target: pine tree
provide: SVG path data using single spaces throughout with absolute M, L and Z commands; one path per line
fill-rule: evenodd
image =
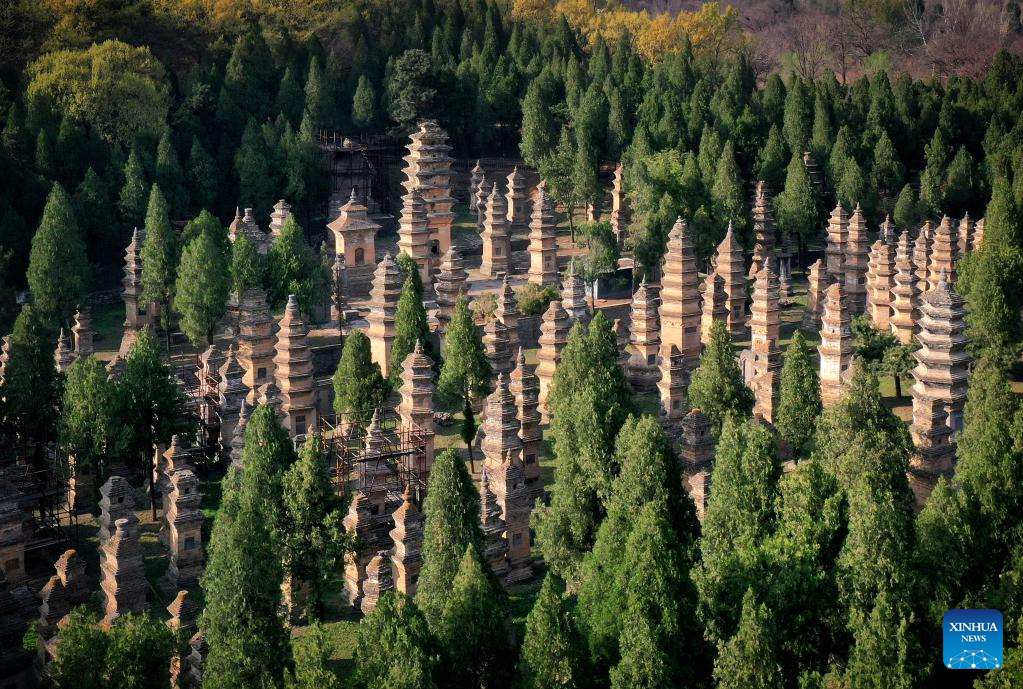
M 333 378 L 335 412 L 346 421 L 356 423 L 363 426 L 369 423 L 375 409 L 383 403 L 389 391 L 388 385 L 381 373 L 379 365 L 371 360 L 369 338 L 360 330 L 353 330 L 346 336 L 338 366 Z
M 34 160 L 37 173 L 46 180 L 55 180 L 57 177 L 57 168 L 54 158 L 55 157 L 46 129 L 40 129 L 36 139 L 35 153 Z
M 260 512 L 267 521 L 274 551 L 280 561 L 284 543 L 291 530 L 284 501 L 284 477 L 297 460 L 294 444 L 288 432 L 283 426 L 274 408 L 259 404 L 253 412 L 246 426 L 244 449 L 242 455 L 243 472 L 241 487 L 248 499 L 258 503 Z
M 817 228 L 818 214 L 817 191 L 809 176 L 801 155 L 793 155 L 787 169 L 784 191 L 775 198 L 775 209 L 778 227 L 783 233 L 793 237 L 811 238 Z
M 723 154 L 721 141 L 717 132 L 709 124 L 704 126 L 700 139 L 698 151 L 698 161 L 704 186 L 709 191 L 714 185 L 718 166 Z
M 436 640 L 431 633 L 423 615 L 412 600 L 399 593 L 389 591 L 381 595 L 376 607 L 358 626 L 355 656 L 355 676 L 359 686 L 384 686 L 396 689 L 436 689 L 440 677 L 440 655 Z
M 478 687 L 498 687 L 510 685 L 513 657 L 498 583 L 488 576 L 486 566 L 478 549 L 469 543 L 465 549 L 449 591 L 436 634 L 446 656 L 451 682 L 455 686 Z
M 845 208 L 855 208 L 858 204 L 867 218 L 871 220 L 875 208 L 874 199 L 861 169 L 856 160 L 851 157 L 846 161 L 846 166 L 836 190 L 837 199 Z
M 172 376 L 168 365 L 164 363 L 151 332 L 147 329 L 140 332 L 124 360 L 124 369 L 116 387 L 114 398 L 114 415 L 121 427 L 121 445 L 124 460 L 142 469 L 149 478 L 152 516 L 156 520 L 157 499 L 153 467 L 155 461 L 154 450 L 157 444 L 169 444 L 173 435 L 186 427 L 184 393 Z
M 848 666 L 845 672 L 847 684 L 851 689 L 872 689 L 876 687 L 890 687 L 894 689 L 910 689 L 917 686 L 921 668 L 916 665 L 917 650 L 912 637 L 912 612 L 906 605 L 893 602 L 888 594 L 882 593 L 877 597 L 870 612 L 851 624 L 853 637 Z
M 364 73 L 359 78 L 353 100 L 351 117 L 353 122 L 360 131 L 369 131 L 373 129 L 377 119 L 376 94 L 371 81 Z
M 465 407 L 471 402 L 480 400 L 489 393 L 492 370 L 484 348 L 479 330 L 473 321 L 467 299 L 461 298 L 455 305 L 450 322 L 446 330 L 443 351 L 444 359 L 438 381 L 437 392 L 450 408 Z
M 193 137 L 189 156 L 186 176 L 190 193 L 190 197 L 195 207 L 203 209 L 211 209 L 216 199 L 219 177 L 216 162 L 203 146 L 198 137 Z
M 805 150 L 810 139 L 810 130 L 813 116 L 810 92 L 802 79 L 794 78 L 785 99 L 783 122 L 783 132 L 790 151 L 794 154 L 801 154 Z
M 416 342 L 420 342 L 426 355 L 435 360 L 427 316 L 421 295 L 417 294 L 415 283 L 419 272 L 414 272 L 406 278 L 396 309 L 395 318 L 395 336 L 391 347 L 390 380 L 394 387 L 400 386 L 404 360 L 414 350 Z
M 283 114 L 291 125 L 297 126 L 302 118 L 304 103 L 304 92 L 301 83 L 296 75 L 299 68 L 296 62 L 287 65 L 281 78 L 276 97 L 275 110 Z
M 104 366 L 94 355 L 76 360 L 67 371 L 61 402 L 61 412 L 58 428 L 59 440 L 62 448 L 75 458 L 75 472 L 92 472 L 97 478 L 96 485 L 102 485 L 106 477 L 105 466 L 108 453 L 116 451 L 117 428 L 111 413 L 114 399 L 114 383 L 108 380 Z
M 402 274 L 405 281 L 411 279 L 416 298 L 422 300 L 423 295 L 423 285 L 422 278 L 419 272 L 419 266 L 411 256 L 404 252 L 399 252 L 396 258 L 396 263 Z
M 734 226 L 741 230 L 747 227 L 746 212 L 746 203 L 742 180 L 736 160 L 732 141 L 727 141 L 722 150 L 720 159 L 717 164 L 715 176 L 713 184 L 710 188 L 710 193 L 716 218 L 722 226 L 731 221 Z
M 283 304 L 290 294 L 295 294 L 303 312 L 308 315 L 312 314 L 323 293 L 326 280 L 325 270 L 315 252 L 308 244 L 302 229 L 292 214 L 285 222 L 279 234 L 274 239 L 267 253 L 268 276 L 270 285 L 269 295 L 271 303 L 275 305 Z
M 527 163 L 535 167 L 554 149 L 557 137 L 557 126 L 551 111 L 552 87 L 546 71 L 530 82 L 522 103 L 522 133 L 520 147 L 523 158 Z
M 215 237 L 209 232 L 202 232 L 186 244 L 180 260 L 174 292 L 174 308 L 180 315 L 179 325 L 192 344 L 200 349 L 211 342 L 218 324 L 225 313 L 230 282 L 226 259 Z
M 827 163 L 827 168 L 829 175 L 829 180 L 832 187 L 836 187 L 840 184 L 850 158 L 854 157 L 851 143 L 850 142 L 852 136 L 849 129 L 848 125 L 844 125 L 839 130 L 829 155 Z
M 743 597 L 741 616 L 736 634 L 720 647 L 714 670 L 714 676 L 718 689 L 780 689 L 785 686 L 781 667 L 778 663 L 774 630 L 770 610 L 762 603 L 758 603 L 752 589 L 748 589 Z
M 346 547 L 350 545 L 345 537 L 342 521 L 344 517 L 343 505 L 333 484 L 322 439 L 315 431 L 308 436 L 300 451 L 298 460 L 285 472 L 282 482 L 284 521 L 288 526 L 283 535 L 284 568 L 291 581 L 293 589 L 303 585 L 309 585 L 309 593 L 304 602 L 304 618 L 320 619 L 333 574 L 341 568 Z
M 17 440 L 33 460 L 42 460 L 33 453 L 41 452 L 45 444 L 54 439 L 55 421 L 54 411 L 59 408 L 61 385 L 55 370 L 53 356 L 53 332 L 33 303 L 24 306 L 15 321 L 9 343 L 9 359 L 4 370 L 4 377 L 0 392 L 3 402 L 0 408 L 3 424 L 1 428 L 7 438 Z
M 303 116 L 310 118 L 312 125 L 317 129 L 322 129 L 330 123 L 331 119 L 327 87 L 324 74 L 318 57 L 314 55 L 310 58 L 305 88 L 305 106 Z
M 119 195 L 119 207 L 124 225 L 129 229 L 142 225 L 146 213 L 149 193 L 141 160 L 137 148 L 133 146 L 125 163 L 123 172 L 124 182 Z
M 710 420 L 715 434 L 720 432 L 726 417 L 731 414 L 739 421 L 753 412 L 753 395 L 744 382 L 733 353 L 733 344 L 724 323 L 716 321 L 712 327 L 710 341 L 701 355 L 698 368 L 693 372 L 688 392 L 689 402 L 692 407 L 700 409 Z
M 483 536 L 479 520 L 479 494 L 463 462 L 453 450 L 445 450 L 438 455 L 430 471 L 427 494 L 423 504 L 424 526 L 422 553 L 423 564 L 420 573 L 415 600 L 433 632 L 439 634 L 445 623 L 445 612 L 461 563 L 468 548 L 478 559 L 483 555 Z
M 882 132 L 873 150 L 873 166 L 871 172 L 871 183 L 876 193 L 883 197 L 891 197 L 902 185 L 905 178 L 905 169 L 891 140 L 886 132 Z
M 78 221 L 86 251 L 92 264 L 109 264 L 118 251 L 119 234 L 111 206 L 111 201 L 108 189 L 101 177 L 90 166 L 86 169 L 82 181 L 75 191 L 73 201 L 74 214 Z
M 921 215 L 919 211 L 919 205 L 913 188 L 909 183 L 903 186 L 896 202 L 893 212 L 893 219 L 895 226 L 899 231 L 910 230 L 916 227 L 921 219 Z
M 580 689 L 588 685 L 589 675 L 587 671 L 586 659 L 579 634 L 567 610 L 562 593 L 563 585 L 554 575 L 548 573 L 545 577 L 537 598 L 525 622 L 525 631 L 517 670 L 519 686 L 523 689 L 544 689 L 558 687 L 565 689 Z
M 275 179 L 271 152 L 268 148 L 260 128 L 254 119 L 250 119 L 244 130 L 241 141 L 234 158 L 234 166 L 238 179 L 240 200 L 243 205 L 257 209 L 266 209 L 272 205 L 275 192 Z
M 84 297 L 89 280 L 88 263 L 70 199 L 62 187 L 55 183 L 47 199 L 38 228 L 32 239 L 30 258 L 26 276 L 36 313 L 51 328 L 69 324 L 72 315 Z
M 166 197 L 170 214 L 174 217 L 181 217 L 188 205 L 188 197 L 184 182 L 184 175 L 178 157 L 171 140 L 170 128 L 166 128 L 157 146 L 157 156 L 155 166 L 155 180 Z
M 822 95 L 819 93 L 815 96 L 813 121 L 810 144 L 810 150 L 815 160 L 819 163 L 826 161 L 833 146 L 831 121 L 828 107 Z
M 758 179 L 765 181 L 771 189 L 781 189 L 784 179 L 784 173 L 788 152 L 777 125 L 773 125 L 769 132 L 767 140 L 759 155 L 759 165 L 757 171 Z
M 801 332 L 797 331 L 786 350 L 781 374 L 779 404 L 776 426 L 780 435 L 788 444 L 795 457 L 807 457 L 812 446 L 814 424 L 822 409 L 817 368 L 814 362 L 812 351 Z
M 154 183 L 150 194 L 145 225 L 146 232 L 141 254 L 143 268 L 142 281 L 142 297 L 147 301 L 161 305 L 160 318 L 162 327 L 169 330 L 170 318 L 170 308 L 176 276 L 176 238 L 170 220 L 166 201 L 159 187 Z
M 231 289 L 236 296 L 241 297 L 247 289 L 262 286 L 264 279 L 263 261 L 254 243 L 243 234 L 239 234 L 231 245 L 230 275 L 231 281 Z
M 665 686 L 694 686 L 706 681 L 703 667 L 708 656 L 700 639 L 700 628 L 696 616 L 696 595 L 690 575 L 694 557 L 694 549 L 682 547 L 657 501 L 646 503 L 639 513 L 625 547 L 626 595 L 622 616 L 621 659 L 611 672 L 610 685 L 613 689 Z
M 961 217 L 967 210 L 973 210 L 974 191 L 976 184 L 974 177 L 974 160 L 964 146 L 961 146 L 946 169 L 943 184 L 943 212 L 954 217 Z
M 730 417 L 725 422 L 716 450 L 715 463 L 711 477 L 713 485 L 703 522 L 700 546 L 702 561 L 692 575 L 700 594 L 701 617 L 706 627 L 706 634 L 712 642 L 721 643 L 736 633 L 742 598 L 748 588 L 759 589 L 763 584 L 757 570 L 757 548 L 759 543 L 772 532 L 775 522 L 774 506 L 778 493 L 778 481 L 781 473 L 772 433 L 755 419 L 738 423 Z
M 274 516 L 267 509 L 268 501 L 263 493 L 270 487 L 258 485 L 263 473 L 256 464 L 260 454 L 255 447 L 263 434 L 266 417 L 273 418 L 273 409 L 260 406 L 253 414 L 246 429 L 245 472 L 229 474 L 221 507 L 214 521 L 206 569 L 201 581 L 206 603 L 201 622 L 209 648 L 204 665 L 204 684 L 217 689 L 239 689 L 256 686 L 279 686 L 285 670 L 292 663 L 290 639 L 279 614 L 283 574 L 280 554 L 275 548 L 273 533 Z

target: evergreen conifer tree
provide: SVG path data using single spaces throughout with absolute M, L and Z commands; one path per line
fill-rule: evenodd
M 273 240 L 267 255 L 268 276 L 270 285 L 269 295 L 271 303 L 275 305 L 283 304 L 290 294 L 295 294 L 303 312 L 308 315 L 312 314 L 316 305 L 321 297 L 326 280 L 325 270 L 315 252 L 309 245 L 302 229 L 292 214 L 285 222 L 279 235 Z
M 905 184 L 900 192 L 894 208 L 892 218 L 897 230 L 902 231 L 915 229 L 921 219 L 919 209 L 919 205 L 913 187 L 909 184 Z
M 803 80 L 797 77 L 792 80 L 785 99 L 783 121 L 783 132 L 789 148 L 792 153 L 801 155 L 807 148 L 810 138 L 810 131 L 813 118 L 813 105 L 810 92 Z
M 36 139 L 35 154 L 34 159 L 36 171 L 43 178 L 49 180 L 57 180 L 57 166 L 55 160 L 55 155 L 48 135 L 46 129 L 40 129 Z
M 260 128 L 254 119 L 250 119 L 244 130 L 241 141 L 234 158 L 234 167 L 238 178 L 240 202 L 246 206 L 256 209 L 267 209 L 272 205 L 276 189 L 274 188 L 275 180 L 272 157 Z
M 480 400 L 488 394 L 490 389 L 491 366 L 487 358 L 479 330 L 473 321 L 467 299 L 461 298 L 455 305 L 451 319 L 446 331 L 443 350 L 444 359 L 439 378 L 437 390 L 441 398 L 452 408 L 465 407 L 472 402 Z
M 780 689 L 785 686 L 782 670 L 777 660 L 771 614 L 765 605 L 757 601 L 751 588 L 743 596 L 741 616 L 736 634 L 720 647 L 714 670 L 714 676 L 718 689 Z
M 245 234 L 240 234 L 231 245 L 230 269 L 231 287 L 234 294 L 240 298 L 247 289 L 262 286 L 264 279 L 263 260 L 254 244 Z
M 24 306 L 15 321 L 9 344 L 9 359 L 5 367 L 0 396 L 3 400 L 0 410 L 3 417 L 2 429 L 6 437 L 18 441 L 36 462 L 42 460 L 35 455 L 43 450 L 45 444 L 54 439 L 55 421 L 54 410 L 59 408 L 61 385 L 54 366 L 53 351 L 53 331 L 32 303 Z
M 563 585 L 555 575 L 548 573 L 545 577 L 538 596 L 526 620 L 524 636 L 517 671 L 519 688 L 524 689 L 546 689 L 550 687 L 558 687 L 564 689 L 580 689 L 588 685 L 586 658 L 578 632 L 567 610 L 562 594 Z
M 964 146 L 960 146 L 956 154 L 948 165 L 943 182 L 943 201 L 942 212 L 953 217 L 961 217 L 966 211 L 971 210 L 973 205 L 974 189 L 976 185 L 974 178 L 974 160 Z
M 111 206 L 111 201 L 108 189 L 101 177 L 90 166 L 86 169 L 82 181 L 75 191 L 73 199 L 74 214 L 79 221 L 80 232 L 86 251 L 92 264 L 112 264 L 114 259 L 119 253 L 119 234 Z
M 346 336 L 337 370 L 333 378 L 335 412 L 347 421 L 363 425 L 368 424 L 375 409 L 383 403 L 389 391 L 389 387 L 382 375 L 378 364 L 372 361 L 369 338 L 360 330 L 353 330 Z
M 723 148 L 718 132 L 707 123 L 701 134 L 698 150 L 698 162 L 705 189 L 711 190 L 715 184 L 717 169 L 723 154 Z
M 202 145 L 200 139 L 196 136 L 192 140 L 188 161 L 186 177 L 188 183 L 191 199 L 195 207 L 203 209 L 211 209 L 217 197 L 218 179 L 217 163 Z
M 866 179 L 858 163 L 854 158 L 850 157 L 846 162 L 846 166 L 836 190 L 837 199 L 844 207 L 852 209 L 859 205 L 867 219 L 872 219 L 875 206 L 873 195 L 867 184 Z
M 112 413 L 112 404 L 114 400 L 114 383 L 108 380 L 104 365 L 93 355 L 76 360 L 67 371 L 61 402 L 61 414 L 58 424 L 59 440 L 62 448 L 75 458 L 75 472 L 90 471 L 97 477 L 96 486 L 101 485 L 106 479 L 105 467 L 108 454 L 116 451 L 117 430 Z
M 731 221 L 733 225 L 741 230 L 748 226 L 746 218 L 746 202 L 742 179 L 736 160 L 732 141 L 727 141 L 722 150 L 717 166 L 713 184 L 710 188 L 710 194 L 713 205 L 715 216 L 722 226 Z
M 371 82 L 364 73 L 359 78 L 353 99 L 351 118 L 356 127 L 363 131 L 370 131 L 376 123 L 377 117 L 376 93 Z
M 905 169 L 892 142 L 887 133 L 882 131 L 873 150 L 873 166 L 871 170 L 871 183 L 876 193 L 883 197 L 890 197 L 894 195 L 896 190 L 902 186 L 905 178 Z
M 209 232 L 201 232 L 184 247 L 178 269 L 174 294 L 174 308 L 180 315 L 179 326 L 194 346 L 201 348 L 211 342 L 216 329 L 225 312 L 230 283 L 226 259 L 215 237 Z
M 124 183 L 120 191 L 118 204 L 121 212 L 121 217 L 130 234 L 131 228 L 143 225 L 147 208 L 149 192 L 141 159 L 137 148 L 133 146 L 125 163 L 123 173 Z
M 174 217 L 181 217 L 188 205 L 188 197 L 184 182 L 184 174 L 177 155 L 172 143 L 170 129 L 166 128 L 161 137 L 157 149 L 157 155 L 155 165 L 155 181 L 165 195 L 170 213 Z
M 89 279 L 88 264 L 84 246 L 75 217 L 70 198 L 59 184 L 54 184 L 44 207 L 40 224 L 32 240 L 27 276 L 36 315 L 44 320 L 48 327 L 55 329 L 60 326 L 69 325 L 72 314 L 84 298 Z
M 812 446 L 814 424 L 822 409 L 817 368 L 814 362 L 812 351 L 801 332 L 797 330 L 785 353 L 781 374 L 779 402 L 776 424 L 780 435 L 790 447 L 794 457 L 806 457 Z
M 815 97 L 812 131 L 811 130 L 810 151 L 818 164 L 826 162 L 833 146 L 831 121 L 828 107 L 822 94 L 818 93 Z
M 546 71 L 530 83 L 522 103 L 522 134 L 520 147 L 523 158 L 527 163 L 535 167 L 554 149 L 557 137 L 557 128 L 551 110 L 551 89 Z
M 719 434 L 725 419 L 731 413 L 738 421 L 751 414 L 754 402 L 752 393 L 744 382 L 733 353 L 733 345 L 725 324 L 718 321 L 712 327 L 710 341 L 701 355 L 698 368 L 693 372 L 688 393 L 690 406 L 701 410 L 710 420 L 715 434 Z
M 406 279 L 396 308 L 395 319 L 395 335 L 391 349 L 390 380 L 394 387 L 400 386 L 404 360 L 414 349 L 417 341 L 421 343 L 425 353 L 435 360 L 427 316 L 420 292 L 418 295 L 415 284 L 419 272 L 413 271 Z
M 305 96 L 302 86 L 297 75 L 299 68 L 296 62 L 287 65 L 281 78 L 277 92 L 275 104 L 275 110 L 283 114 L 291 125 L 297 126 L 302 118 Z
M 146 232 L 141 254 L 143 268 L 142 281 L 142 296 L 144 300 L 161 305 L 160 316 L 161 324 L 165 329 L 169 329 L 170 319 L 170 309 L 176 277 L 176 237 L 170 221 L 167 205 L 160 188 L 154 183 L 150 193 L 145 226 Z
M 355 676 L 359 686 L 384 686 L 396 689 L 437 689 L 440 677 L 440 655 L 436 640 L 430 631 L 423 615 L 412 600 L 399 593 L 388 591 L 381 595 L 376 607 L 358 626 L 357 643 L 355 653 Z
M 785 180 L 786 159 L 789 155 L 777 126 L 773 125 L 769 132 L 767 140 L 759 156 L 759 165 L 757 171 L 758 179 L 765 181 L 772 190 L 780 190 Z
M 817 228 L 818 212 L 817 191 L 809 176 L 801 155 L 794 154 L 788 164 L 783 192 L 775 197 L 775 210 L 778 226 L 782 232 L 794 237 L 809 239 Z
M 411 256 L 404 252 L 399 252 L 396 258 L 396 262 L 405 280 L 411 279 L 413 288 L 415 292 L 416 297 L 421 300 L 423 296 L 423 285 L 422 278 L 419 272 L 419 266 Z
M 847 124 L 839 129 L 829 155 L 827 163 L 827 169 L 830 183 L 833 188 L 839 185 L 846 170 L 848 161 L 853 155 L 850 130 Z

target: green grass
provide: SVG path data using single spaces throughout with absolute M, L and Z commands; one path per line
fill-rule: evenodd
M 92 310 L 92 326 L 95 332 L 95 346 L 98 353 L 113 355 L 119 348 L 124 328 L 125 312 L 123 302 L 117 301 Z

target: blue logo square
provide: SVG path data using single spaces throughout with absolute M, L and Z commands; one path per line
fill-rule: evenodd
M 943 661 L 946 668 L 956 670 L 983 670 L 1000 668 L 1003 660 L 1003 616 L 998 610 L 977 610 L 955 609 L 947 611 L 943 619 Z

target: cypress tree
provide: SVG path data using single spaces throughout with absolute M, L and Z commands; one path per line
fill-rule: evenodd
M 802 80 L 797 77 L 793 79 L 785 99 L 783 121 L 783 132 L 790 151 L 800 154 L 805 150 L 810 139 L 810 129 L 813 116 L 809 90 Z
M 1018 315 L 1021 302 L 1021 277 L 1023 273 L 1023 255 L 1018 248 L 1001 246 L 989 241 L 986 234 L 981 250 L 966 255 L 960 262 L 961 271 L 958 277 L 956 286 L 965 298 L 967 307 L 966 322 L 970 349 L 978 353 L 988 350 L 995 352 L 1011 352 L 1018 348 L 1021 337 L 1021 325 Z
M 226 228 L 208 210 L 203 210 L 198 215 L 187 222 L 181 232 L 180 241 L 182 245 L 186 245 L 201 234 L 208 234 L 213 240 L 215 245 L 225 261 L 225 271 L 228 267 L 226 263 L 230 257 L 232 249 L 232 245 L 229 239 Z
M 972 209 L 975 185 L 974 174 L 974 163 L 973 159 L 964 146 L 960 146 L 956 154 L 946 169 L 943 184 L 943 204 L 942 211 L 954 217 L 960 217 L 967 211 Z
M 372 361 L 369 338 L 360 330 L 353 330 L 345 339 L 340 360 L 333 378 L 335 412 L 346 420 L 363 426 L 369 423 L 374 410 L 383 403 L 389 393 L 389 387 L 382 375 L 378 364 Z
M 900 160 L 893 144 L 887 133 L 882 131 L 873 150 L 873 166 L 871 172 L 871 183 L 877 193 L 883 197 L 891 197 L 902 185 L 905 178 L 905 170 Z
M 376 94 L 372 84 L 368 77 L 364 74 L 359 77 L 353 99 L 352 110 L 352 120 L 358 129 L 370 132 L 376 123 L 377 117 Z
M 523 159 L 532 166 L 537 167 L 540 163 L 555 147 L 557 135 L 556 123 L 551 112 L 551 95 L 546 72 L 531 81 L 522 102 L 522 132 L 520 148 Z
M 396 689 L 436 689 L 440 675 L 439 649 L 423 615 L 412 600 L 399 593 L 389 591 L 382 594 L 375 609 L 358 625 L 355 655 L 355 676 L 359 686 L 384 686 Z
M 510 686 L 513 651 L 510 645 L 505 613 L 502 607 L 498 584 L 488 576 L 480 551 L 470 543 L 465 548 L 449 590 L 437 632 L 437 636 L 445 652 L 449 672 L 453 686 L 482 687 Z
M 326 282 L 325 270 L 317 255 L 309 245 L 302 229 L 293 215 L 285 221 L 280 233 L 273 241 L 267 253 L 268 278 L 270 285 L 269 295 L 271 303 L 275 305 L 283 304 L 290 294 L 295 294 L 303 312 L 308 315 L 312 314 Z
M 103 180 L 90 166 L 86 169 L 82 181 L 75 191 L 73 201 L 75 217 L 79 219 L 79 226 L 86 251 L 92 264 L 111 264 L 113 257 L 119 253 L 119 232 L 111 208 L 111 202 L 109 192 Z
M 772 125 L 766 142 L 759 155 L 758 178 L 766 182 L 770 188 L 776 190 L 781 188 L 784 180 L 784 172 L 788 153 L 777 125 Z
M 578 632 L 566 608 L 562 593 L 563 585 L 553 574 L 548 573 L 545 577 L 538 596 L 525 622 L 525 631 L 517 670 L 518 684 L 521 689 L 546 689 L 550 687 L 558 687 L 564 689 L 580 689 L 588 685 L 589 675 L 587 671 L 586 659 Z
M 450 322 L 446 330 L 443 351 L 444 359 L 438 381 L 437 391 L 441 398 L 451 407 L 464 407 L 470 402 L 480 400 L 488 394 L 490 389 L 491 366 L 487 358 L 478 327 L 474 323 L 468 307 L 468 300 L 463 297 L 455 305 Z
M 785 686 L 782 670 L 778 662 L 771 613 L 763 603 L 758 603 L 751 588 L 743 596 L 740 620 L 736 634 L 720 647 L 713 674 L 719 689 L 780 689 Z
M 26 277 L 37 315 L 51 328 L 69 324 L 72 315 L 84 297 L 89 279 L 85 249 L 74 214 L 70 198 L 61 186 L 55 183 L 47 199 L 38 228 L 32 239 L 31 249 Z
M 168 668 L 174 651 L 174 635 L 165 624 L 146 613 L 141 614 L 129 613 L 117 618 L 107 634 L 106 654 L 104 673 L 106 686 L 128 689 L 164 689 L 169 686 Z
M 390 380 L 394 387 L 400 386 L 404 360 L 414 349 L 417 341 L 421 343 L 425 354 L 435 360 L 427 316 L 422 298 L 417 292 L 415 283 L 419 273 L 414 271 L 406 279 L 396 308 L 395 319 L 395 336 L 391 347 Z
M 895 226 L 899 231 L 915 229 L 921 218 L 919 210 L 919 205 L 913 187 L 909 184 L 905 184 L 902 189 L 895 204 L 893 212 L 893 219 Z
M 216 162 L 203 146 L 198 137 L 193 137 L 189 156 L 186 176 L 189 187 L 190 197 L 194 205 L 199 208 L 206 209 L 212 208 L 216 197 L 219 177 Z
M 696 616 L 696 595 L 690 575 L 695 553 L 692 548 L 683 547 L 656 500 L 646 504 L 639 512 L 625 548 L 626 594 L 622 614 L 621 659 L 611 672 L 611 689 L 624 689 L 640 686 L 693 686 L 705 681 L 704 667 L 707 655 L 700 638 L 700 628 Z
M 764 113 L 765 120 L 770 123 L 774 124 L 782 121 L 786 100 L 786 87 L 780 75 L 776 73 L 772 73 L 767 79 L 761 97 L 761 102 Z
M 808 173 L 801 156 L 795 153 L 788 164 L 784 191 L 775 198 L 775 210 L 779 229 L 790 236 L 810 239 L 817 228 L 818 215 L 817 202 L 817 191 Z
M 170 317 L 169 307 L 172 300 L 176 276 L 175 256 L 176 252 L 176 239 L 170 220 L 166 201 L 159 187 L 155 183 L 151 189 L 145 223 L 146 232 L 141 253 L 143 267 L 142 284 L 142 296 L 144 300 L 162 305 L 160 316 L 162 327 L 169 329 Z
M 107 686 L 103 677 L 109 636 L 101 628 L 96 614 L 84 605 L 75 608 L 71 611 L 66 622 L 62 626 L 58 644 L 59 652 L 48 669 L 49 677 L 58 689 L 103 689 Z
M 698 161 L 704 186 L 709 191 L 714 185 L 718 166 L 723 154 L 721 141 L 719 135 L 708 123 L 705 125 L 701 134 L 698 151 Z
M 438 455 L 430 471 L 427 494 L 423 504 L 424 526 L 422 553 L 423 562 L 414 602 L 422 611 L 431 630 L 438 635 L 445 625 L 445 612 L 462 560 L 470 548 L 476 558 L 481 558 L 483 551 L 483 536 L 479 519 L 479 494 L 463 462 L 453 450 L 446 450 Z
M 772 532 L 775 522 L 774 508 L 781 468 L 776 456 L 775 442 L 770 431 L 754 419 L 737 423 L 730 415 L 721 430 L 711 480 L 713 485 L 702 526 L 700 545 L 702 560 L 692 575 L 700 595 L 700 608 L 708 639 L 720 644 L 736 633 L 742 598 L 748 588 L 758 589 L 764 584 L 758 571 L 757 554 L 758 544 Z
M 293 126 L 297 126 L 302 118 L 305 96 L 302 86 L 296 74 L 298 67 L 295 62 L 288 64 L 281 78 L 276 97 L 275 110 L 284 115 Z
M 105 468 L 107 453 L 115 450 L 117 431 L 111 411 L 114 398 L 114 385 L 107 377 L 107 372 L 103 365 L 94 355 L 76 360 L 67 371 L 61 402 L 61 412 L 58 428 L 61 447 L 75 458 L 76 471 L 91 470 L 97 478 L 97 487 L 105 481 Z
M 184 184 L 184 175 L 176 152 L 171 141 L 170 131 L 168 127 L 162 135 L 157 148 L 157 156 L 155 166 L 155 179 L 165 196 L 171 213 L 175 217 L 181 217 L 188 205 L 187 191 Z
M 413 287 L 416 297 L 422 300 L 423 294 L 423 285 L 418 264 L 406 252 L 399 252 L 396 258 L 396 262 L 405 280 L 411 279 Z
M 710 341 L 701 355 L 698 368 L 693 372 L 688 392 L 690 406 L 701 410 L 709 419 L 715 434 L 719 434 L 726 417 L 730 414 L 740 420 L 752 413 L 754 399 L 752 393 L 745 384 L 734 356 L 731 338 L 724 323 L 716 321 L 712 327 Z
M 825 162 L 831 151 L 833 145 L 831 121 L 827 105 L 822 94 L 818 93 L 815 97 L 813 121 L 810 144 L 810 150 L 815 160 L 819 163 Z
M 125 163 L 123 173 L 124 182 L 119 195 L 119 206 L 123 222 L 129 230 L 142 224 L 146 213 L 149 193 L 142 164 L 137 147 L 133 146 Z
M 174 308 L 180 315 L 180 327 L 193 345 L 200 349 L 212 341 L 216 328 L 225 312 L 230 283 L 226 259 L 215 238 L 208 232 L 202 232 L 186 245 L 180 260 L 174 293 Z
M 832 187 L 837 187 L 840 183 L 847 167 L 848 160 L 854 155 L 851 149 L 851 134 L 848 126 L 844 125 L 839 130 L 831 150 L 827 163 L 827 169 Z
M 55 370 L 53 356 L 53 332 L 33 303 L 24 306 L 15 321 L 9 347 L 9 359 L 5 367 L 3 384 L 0 388 L 3 400 L 0 410 L 3 416 L 3 430 L 7 438 L 17 439 L 28 452 L 41 451 L 45 443 L 53 440 L 56 419 L 54 413 L 59 407 L 61 384 Z
M 273 204 L 275 178 L 271 156 L 259 126 L 254 119 L 250 119 L 244 130 L 241 141 L 234 158 L 234 167 L 238 178 L 240 200 L 243 205 L 257 209 L 267 209 Z
M 54 154 L 46 129 L 40 129 L 36 139 L 35 153 L 34 160 L 37 173 L 46 180 L 55 180 L 57 176 L 56 164 L 54 160 Z
M 230 274 L 232 291 L 240 298 L 247 289 L 263 285 L 263 273 L 262 258 L 253 242 L 243 234 L 239 235 L 231 245 Z
M 854 208 L 859 204 L 866 218 L 872 219 L 874 209 L 874 200 L 862 171 L 855 158 L 850 157 L 846 162 L 846 166 L 836 190 L 836 194 L 840 203 L 847 208 Z
M 801 332 L 797 330 L 785 353 L 780 382 L 779 406 L 777 415 L 776 426 L 780 435 L 787 443 L 796 457 L 807 457 L 812 446 L 814 424 L 822 409 L 819 385 L 819 379 L 812 351 Z
M 303 116 L 310 118 L 312 125 L 318 129 L 327 126 L 331 120 L 327 87 L 324 74 L 318 57 L 314 54 L 310 59 L 305 88 L 305 107 Z
M 852 623 L 853 641 L 845 674 L 846 684 L 852 689 L 869 689 L 882 686 L 898 689 L 910 689 L 917 686 L 921 667 L 917 666 L 916 657 L 918 653 L 912 631 L 912 613 L 907 605 L 894 602 L 888 594 L 882 592 L 874 602 L 871 611 Z
M 724 225 L 731 221 L 735 227 L 742 229 L 746 228 L 748 224 L 746 218 L 746 200 L 742 180 L 736 159 L 732 142 L 728 140 L 722 150 L 717 166 L 713 184 L 710 188 L 710 193 L 715 215 L 720 224 Z

